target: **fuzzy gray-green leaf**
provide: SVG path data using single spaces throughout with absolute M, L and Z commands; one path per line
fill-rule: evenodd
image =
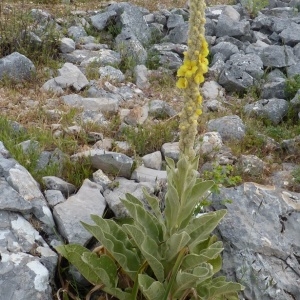
M 197 274 L 190 273 L 179 271 L 176 277 L 176 282 L 173 289 L 174 298 L 176 299 L 181 297 L 183 292 L 187 290 L 187 289 L 194 288 L 197 284 L 198 282 L 202 282 L 206 280 L 212 276 L 211 272 L 209 268 L 202 267 L 197 270 Z
M 126 231 L 134 240 L 136 244 L 136 245 L 140 250 L 143 256 L 144 256 L 155 275 L 158 280 L 162 282 L 164 279 L 164 270 L 163 266 L 160 261 L 161 259 L 159 251 L 158 246 L 154 240 L 150 237 L 146 235 L 139 229 L 135 226 L 126 224 L 128 225 L 123 225 L 123 226 Z
M 194 246 L 203 241 L 206 240 L 211 233 L 217 226 L 226 213 L 226 210 L 218 210 L 220 211 L 211 212 L 203 214 L 200 216 L 194 219 L 186 226 L 185 230 L 191 237 L 191 241 L 192 241 L 189 246 L 191 250 L 192 250 Z
M 160 200 L 156 197 L 149 194 L 145 188 L 143 191 L 144 193 L 145 198 L 146 196 L 147 201 L 149 204 L 154 213 L 154 214 L 160 223 L 160 224 L 164 224 L 164 218 L 161 212 L 161 210 L 159 204 Z
M 85 223 L 82 223 L 85 228 L 90 232 L 98 239 L 98 237 L 102 244 L 111 254 L 129 276 L 133 279 L 136 275 L 136 273 L 139 269 L 141 262 L 139 257 L 133 249 L 133 247 L 130 242 L 131 248 L 126 247 L 125 241 L 116 239 L 114 232 L 109 233 L 101 231 L 101 227 L 97 226 L 90 225 Z M 125 233 L 126 239 L 128 239 L 127 235 Z M 120 230 L 120 228 L 117 229 Z
M 163 235 L 162 229 L 160 225 L 160 224 L 155 217 L 146 210 L 139 200 L 130 194 L 126 194 L 126 199 L 121 200 L 125 206 L 134 220 L 135 220 L 135 224 L 154 240 L 158 241 L 162 241 Z
M 165 290 L 164 286 L 161 282 L 157 281 L 156 281 L 151 277 L 145 274 L 139 274 L 138 276 L 138 280 L 140 288 L 144 296 L 149 300 L 161 300 L 165 294 Z
M 82 258 L 84 262 L 88 264 L 94 271 L 106 286 L 111 287 L 116 287 L 117 283 L 117 267 L 115 263 L 109 256 L 105 255 L 104 254 L 99 257 L 97 254 L 90 252 L 86 252 L 82 254 Z
M 181 249 L 185 247 L 190 240 L 190 236 L 184 231 L 180 233 L 174 233 L 166 242 L 168 250 L 166 254 L 166 257 L 168 261 L 170 261 L 178 254 Z
M 194 213 L 195 207 L 207 194 L 210 189 L 214 184 L 214 182 L 212 181 L 208 181 L 200 182 L 198 181 L 192 188 L 188 197 L 188 199 L 185 204 L 182 207 L 179 215 L 178 224 L 180 224 L 180 228 L 184 228 L 189 222 Z
M 176 227 L 177 223 L 178 216 L 180 208 L 180 205 L 179 196 L 175 187 L 170 183 L 169 182 L 168 189 L 168 190 L 165 197 L 165 214 L 166 224 L 167 230 L 171 233 L 173 233 L 173 229 Z
M 92 267 L 87 263 L 83 260 L 82 255 L 85 253 L 91 253 L 89 250 L 84 247 L 80 245 L 75 244 L 71 244 L 69 245 L 65 245 L 57 246 L 56 249 L 60 254 L 68 260 L 71 264 L 75 266 L 82 275 L 90 282 L 95 285 L 103 283 L 101 279 L 95 271 L 93 267 Z
M 223 250 L 222 243 L 220 242 L 216 242 L 216 243 L 201 251 L 201 253 L 197 254 L 192 253 L 185 256 L 183 260 L 182 265 L 183 270 L 193 268 L 203 263 L 209 262 L 210 261 L 216 259 L 222 251 Z

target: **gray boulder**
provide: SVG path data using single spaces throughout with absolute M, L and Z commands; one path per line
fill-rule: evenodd
M 143 182 L 137 183 L 131 180 L 128 180 L 124 178 L 117 178 L 113 183 L 116 187 L 111 190 L 107 188 L 104 193 L 104 197 L 107 203 L 110 208 L 114 213 L 117 218 L 128 217 L 129 215 L 127 210 L 121 201 L 121 199 L 125 199 L 126 192 L 131 194 L 145 204 L 146 202 L 143 191 L 144 188 L 149 194 L 154 193 L 154 188 L 152 183 Z
M 140 166 L 134 170 L 131 177 L 132 180 L 136 180 L 138 182 L 148 182 L 152 183 L 161 182 L 166 182 L 167 178 L 167 174 L 166 171 L 160 170 L 155 170 L 151 168 L 149 168 L 142 166 Z
M 69 53 L 74 51 L 75 49 L 75 43 L 73 39 L 69 38 L 62 38 L 60 41 L 60 51 L 63 53 Z
M 144 15 L 145 15 L 140 7 L 135 6 L 135 5 L 130 4 L 128 5 L 123 7 L 122 11 L 119 15 L 119 21 L 123 29 L 128 30 L 133 33 L 133 34 L 140 43 L 144 46 L 148 44 L 149 40 L 151 37 L 151 31 L 144 19 Z M 110 11 L 114 9 L 113 7 L 110 7 Z M 118 10 L 115 11 L 118 13 Z
M 152 168 L 150 169 L 160 170 L 162 165 L 162 155 L 160 151 L 156 151 L 152 153 L 150 153 L 148 154 L 143 156 L 142 159 L 143 163 L 146 168 Z
M 42 87 L 43 90 L 56 92 L 60 94 L 64 91 L 62 90 L 68 88 L 72 88 L 77 92 L 81 90 L 88 85 L 88 81 L 84 74 L 81 72 L 79 68 L 71 63 L 65 63 L 62 68 L 61 67 L 58 71 L 59 76 L 56 77 L 47 81 Z
M 147 56 L 147 52 L 144 47 L 143 45 L 134 34 L 133 31 L 132 32 L 130 28 L 123 27 L 121 33 L 117 36 L 115 40 L 116 44 L 116 48 L 120 54 L 124 57 L 126 57 L 130 60 L 136 64 L 145 64 L 146 62 Z
M 146 66 L 144 65 L 137 65 L 134 69 L 135 82 L 136 82 L 137 87 L 142 89 L 151 87 L 148 79 L 148 70 Z
M 275 125 L 279 124 L 286 115 L 288 111 L 288 103 L 286 100 L 282 99 L 273 98 L 271 99 L 264 99 L 254 102 L 256 103 L 247 104 L 244 108 L 244 112 L 247 114 L 251 115 L 251 114 L 268 119 Z
M 167 116 L 167 117 L 171 117 L 176 115 L 176 111 L 173 109 L 171 105 L 166 102 L 162 100 L 153 100 L 149 102 L 149 114 L 159 119 Z
M 110 174 L 117 175 L 121 177 L 130 178 L 132 170 L 133 160 L 129 157 L 121 153 L 113 152 L 97 149 L 98 150 L 93 150 L 82 152 L 72 156 L 73 159 L 84 156 L 89 157 L 93 168 L 100 169 L 104 172 Z
M 80 38 L 88 36 L 87 35 L 87 34 L 83 26 L 72 26 L 68 28 L 68 36 L 73 39 L 73 40 L 78 41 Z
M 33 228 L 31 224 L 20 215 L 16 213 L 0 210 L 1 227 L 0 232 L 0 250 L 1 254 L 0 267 L 1 273 L 0 288 L 1 292 L 0 299 L 3 300 L 9 299 L 14 300 L 24 299 L 22 300 L 42 299 L 49 300 L 53 299 L 51 287 L 55 273 L 57 261 L 57 257 L 56 253 L 52 251 L 37 231 Z
M 217 131 L 220 135 L 223 141 L 232 140 L 241 140 L 244 138 L 245 134 L 245 126 L 242 120 L 236 115 L 231 115 L 233 116 L 225 116 L 217 119 L 213 119 L 208 122 L 207 127 L 208 131 Z
M 252 39 L 250 29 L 250 25 L 249 21 L 245 20 L 238 21 L 234 20 L 230 17 L 224 14 L 221 14 L 218 20 L 218 22 L 216 28 L 216 36 L 218 37 L 227 35 L 228 36 L 235 37 L 240 39 L 242 38 L 245 40 L 250 40 Z
M 183 24 L 178 25 L 171 30 L 170 31 L 168 35 L 163 38 L 163 41 L 166 42 L 170 42 L 176 44 L 187 44 L 188 30 L 188 22 L 186 22 Z
M 213 56 L 214 55 L 217 53 L 221 53 L 223 56 L 225 61 L 232 55 L 239 52 L 239 50 L 237 46 L 229 42 L 227 42 L 223 41 L 225 42 L 220 42 L 216 45 L 212 47 L 211 46 L 210 52 Z
M 265 170 L 265 163 L 261 159 L 254 155 L 241 155 L 239 162 L 240 170 L 241 168 L 242 173 L 246 174 L 252 177 L 258 177 L 262 175 L 264 170 Z
M 300 63 L 298 60 L 296 63 L 286 68 L 287 77 L 289 78 L 294 76 L 300 74 Z
M 179 159 L 180 153 L 179 146 L 179 142 L 175 142 L 171 143 L 164 143 L 161 148 L 161 151 L 164 157 L 167 157 L 173 159 L 176 163 Z
M 300 37 L 299 33 L 300 29 L 300 25 L 293 22 L 278 35 L 281 37 L 283 44 L 290 46 L 294 46 L 298 43 L 300 42 Z
M 25 214 L 30 212 L 32 208 L 32 203 L 31 205 L 30 201 L 26 200 L 14 189 L 10 186 L 4 178 L 0 177 L 0 210 L 7 211 L 24 213 Z
M 125 80 L 125 76 L 120 70 L 115 68 L 111 66 L 104 66 L 106 67 L 101 67 L 99 68 L 99 72 L 100 78 L 106 78 L 109 80 L 116 82 L 124 82 Z
M 101 186 L 86 179 L 76 195 L 69 197 L 65 202 L 58 204 L 54 207 L 53 214 L 58 227 L 60 233 L 66 238 L 69 243 L 78 243 L 82 245 L 86 244 L 92 236 L 89 232 L 84 229 L 81 223 L 82 222 L 92 223 L 90 216 L 91 214 L 95 214 L 99 216 L 102 216 L 106 206 L 105 200 L 100 192 Z
M 5 78 L 8 79 L 15 81 L 20 81 L 27 80 L 32 77 L 32 76 L 36 71 L 35 67 L 31 60 L 30 60 L 25 56 L 17 52 L 13 52 L 13 53 L 7 56 L 0 59 L 0 78 L 1 80 Z
M 76 189 L 76 188 L 74 185 L 63 180 L 62 179 L 55 176 L 44 176 L 42 179 L 47 189 L 48 188 L 50 190 L 57 190 L 61 192 L 65 195 L 67 196 L 74 193 Z
M 224 199 L 231 199 L 232 203 L 226 203 L 227 214 L 218 227 L 220 235 L 224 242 L 225 249 L 223 255 L 223 271 L 228 279 L 237 280 L 246 287 L 242 294 L 244 298 L 255 300 L 286 300 L 299 299 L 299 285 L 300 275 L 299 260 L 300 242 L 299 235 L 300 225 L 298 221 L 300 212 L 300 194 L 290 192 L 288 193 L 273 186 L 265 186 L 253 183 L 244 183 L 243 185 L 233 188 L 222 188 L 220 195 L 213 195 L 213 209 L 221 208 L 220 202 Z
M 278 67 L 276 68 L 286 67 L 290 66 L 296 63 L 296 58 L 291 47 L 287 46 L 271 45 L 269 46 L 264 48 L 261 53 L 260 56 L 264 66 L 267 67 Z
M 117 15 L 118 14 L 114 11 L 107 11 L 105 12 L 96 14 L 90 18 L 91 20 L 92 25 L 98 30 L 102 30 L 105 29 L 108 23 L 114 20 Z
M 263 85 L 260 97 L 264 99 L 269 99 L 273 98 L 284 99 L 286 98 L 286 94 L 285 90 L 286 86 L 286 80 L 283 78 L 276 78 L 276 81 L 269 82 Z
M 184 20 L 183 16 L 178 14 L 171 14 L 168 18 L 167 23 L 167 27 L 169 30 L 173 29 L 178 26 L 183 25 L 185 23 Z
M 263 73 L 263 65 L 262 61 L 258 55 L 254 54 L 245 54 L 247 55 L 237 53 L 231 56 L 229 60 L 226 62 L 225 66 L 218 79 L 218 83 L 222 85 L 226 90 L 231 91 L 243 92 L 248 88 L 253 85 L 262 77 Z
M 52 232 L 54 226 L 55 226 L 53 218 L 51 212 L 43 195 L 39 188 L 38 184 L 27 170 L 22 166 L 18 164 L 10 168 L 7 173 L 5 177 L 6 181 L 27 201 L 29 201 L 32 206 L 32 212 L 38 220 L 42 222 L 43 225 L 46 225 L 45 230 Z

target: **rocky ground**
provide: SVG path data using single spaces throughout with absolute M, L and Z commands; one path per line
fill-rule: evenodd
M 90 214 L 124 217 L 127 213 L 120 200 L 128 191 L 143 202 L 143 187 L 153 194 L 162 193 L 166 178 L 164 157 L 171 157 L 176 161 L 179 155 L 177 133 L 178 114 L 182 104 L 181 92 L 175 89 L 175 76 L 186 49 L 189 11 L 187 7 L 151 11 L 129 3 L 112 3 L 99 11 L 73 11 L 73 21 L 71 25 L 43 10 L 33 9 L 30 14 L 37 22 L 30 35 L 33 43 L 42 42 L 41 32 L 51 23 L 59 34 L 59 54 L 62 62 L 57 70 L 49 69 L 48 76 L 39 87 L 39 98 L 31 91 L 16 102 L 9 102 L 9 95 L 4 93 L 1 100 L 2 114 L 11 119 L 10 124 L 16 134 L 39 124 L 27 119 L 30 113 L 38 118 L 40 112 L 47 116 L 47 126 L 55 139 L 71 137 L 75 140 L 86 137 L 71 155 L 59 149 L 41 149 L 37 166 L 41 170 L 54 163 L 63 166 L 66 154 L 74 162 L 88 156 L 93 172 L 78 187 L 55 174 L 42 177 L 41 186 L 21 163 L 7 150 L 5 139 L 0 144 L 0 300 L 55 299 L 57 290 L 62 286 L 57 277 L 58 257 L 54 249 L 61 241 L 89 246 L 90 234 L 81 226 L 80 221 L 90 222 Z M 293 86 L 295 75 L 300 74 L 300 17 L 297 1 L 282 1 L 272 0 L 267 8 L 261 10 L 257 16 L 251 15 L 243 4 L 209 6 L 206 11 L 206 34 L 211 51 L 209 74 L 202 88 L 204 114 L 199 126 L 199 138 L 196 148 L 201 158 L 200 174 L 216 165 L 231 165 L 244 182 L 238 186 L 220 187 L 220 194 L 213 194 L 210 210 L 226 206 L 228 214 L 217 230 L 225 245 L 223 273 L 230 279 L 241 282 L 246 287 L 240 299 L 258 300 L 277 299 L 300 299 L 300 192 L 298 171 L 300 163 L 300 89 Z M 0 59 L 0 78 L 13 80 L 18 85 L 32 77 L 37 68 L 31 60 L 17 51 Z M 19 143 L 25 153 L 41 146 L 41 141 L 34 137 Z M 61 121 L 67 111 L 75 111 L 71 121 L 67 127 Z M 158 146 L 150 144 L 171 129 L 169 137 Z M 154 130 L 158 126 L 163 129 L 155 137 L 148 128 Z M 139 134 L 133 135 L 121 135 L 123 130 Z M 99 43 L 99 36 L 103 38 L 108 43 Z M 232 201 L 222 205 L 224 198 Z M 91 70 L 97 74 L 91 79 Z M 275 131 L 282 134 L 276 139 Z M 16 107 L 23 107 L 17 114 Z M 73 269 L 72 276 L 79 276 Z

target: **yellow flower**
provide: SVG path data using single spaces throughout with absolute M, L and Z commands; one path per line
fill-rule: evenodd
M 204 82 L 204 78 L 203 73 L 199 72 L 195 75 L 195 76 L 194 80 L 196 84 L 200 84 Z
M 176 83 L 176 86 L 181 89 L 185 89 L 187 86 L 187 79 L 183 77 L 181 79 L 180 77 Z
M 201 109 L 197 109 L 196 111 L 196 115 L 199 116 L 202 114 L 202 110 Z
M 205 39 L 204 38 L 201 42 L 202 44 L 201 49 L 202 47 L 201 52 L 201 54 L 205 57 L 207 57 L 209 53 L 208 43 L 207 43 Z
M 202 96 L 200 94 L 197 99 L 198 104 L 201 105 L 203 100 Z
M 203 73 L 207 73 L 208 69 L 208 59 L 202 55 L 199 55 L 199 60 L 200 66 L 202 70 Z
M 177 72 L 177 76 L 190 78 L 193 74 L 195 74 L 198 68 L 197 63 L 196 61 L 186 60 L 185 60 L 183 64 L 178 70 Z

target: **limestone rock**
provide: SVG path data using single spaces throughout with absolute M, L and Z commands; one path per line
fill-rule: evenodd
M 91 214 L 95 214 L 101 216 L 105 210 L 106 204 L 104 199 L 100 192 L 101 186 L 86 179 L 81 187 L 78 192 L 74 195 L 68 198 L 65 202 L 58 204 L 54 207 L 53 214 L 58 227 L 60 233 L 67 239 L 69 243 L 78 243 L 82 245 L 86 244 L 92 236 L 89 232 L 85 230 L 80 222 L 86 222 L 92 224 L 90 216 Z

